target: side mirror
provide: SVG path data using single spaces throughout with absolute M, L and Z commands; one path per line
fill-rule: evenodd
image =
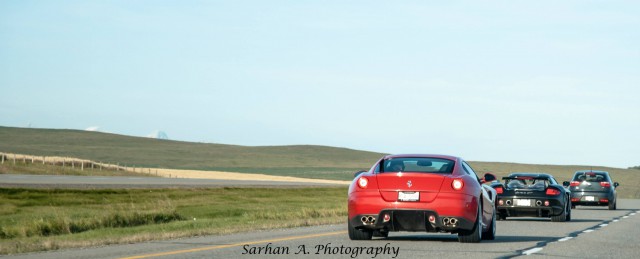
M 360 174 L 368 172 L 366 171 L 360 170 L 362 171 L 356 171 L 358 172 L 354 173 L 354 178 L 358 177 Z
M 570 186 L 570 182 L 568 181 L 564 181 L 562 184 L 563 186 L 568 187 Z
M 614 187 L 618 187 L 619 185 L 619 183 L 618 182 L 614 182 Z
M 498 179 L 497 178 L 495 175 L 494 175 L 490 173 L 486 173 L 484 176 L 484 178 L 480 181 L 483 183 L 492 182 Z

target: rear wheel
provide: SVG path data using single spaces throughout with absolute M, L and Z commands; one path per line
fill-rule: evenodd
M 353 240 L 371 240 L 373 235 L 373 231 L 369 231 L 356 229 L 354 226 L 353 227 L 350 220 L 348 220 L 348 234 L 350 239 Z
M 489 228 L 488 227 L 487 231 L 482 233 L 482 239 L 485 240 L 493 240 L 495 239 L 496 225 L 496 214 L 495 210 L 494 210 Z
M 609 210 L 616 210 L 617 201 L 615 199 L 612 203 L 611 201 L 608 206 Z
M 569 199 L 565 202 L 567 202 L 566 209 L 567 210 L 566 221 L 571 221 L 571 212 L 572 206 L 570 204 L 570 199 Z
M 500 220 L 505 220 L 507 219 L 507 215 L 506 214 L 498 213 L 497 215 L 497 219 Z
M 568 210 L 567 208 L 569 207 L 567 202 L 565 202 L 565 207 L 560 215 L 554 216 L 551 217 L 551 221 L 554 222 L 563 222 L 567 220 L 567 216 Z
M 472 230 L 466 231 L 462 231 L 458 233 L 458 238 L 459 242 L 464 243 L 477 243 L 481 241 L 482 237 L 482 219 L 481 208 L 482 207 L 478 206 L 478 210 L 477 217 L 476 221 Z

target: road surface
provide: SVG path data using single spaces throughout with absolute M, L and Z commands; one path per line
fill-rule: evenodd
M 388 239 L 376 239 L 369 241 L 349 241 L 346 231 L 346 224 L 265 231 L 218 236 L 210 236 L 133 244 L 27 254 L 5 257 L 22 259 L 39 258 L 61 259 L 76 258 L 130 258 L 329 258 L 511 258 L 516 257 L 545 258 L 638 258 L 640 238 L 640 200 L 621 199 L 618 204 L 618 210 L 610 211 L 603 207 L 579 207 L 572 212 L 572 222 L 551 222 L 547 219 L 529 218 L 510 218 L 506 221 L 497 221 L 497 239 L 476 244 L 464 244 L 457 242 L 457 235 L 434 233 L 423 233 L 411 232 L 391 233 Z

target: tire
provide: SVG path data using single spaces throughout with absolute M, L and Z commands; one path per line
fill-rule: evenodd
M 613 200 L 615 201 L 609 203 L 608 208 L 610 210 L 616 210 L 617 204 L 617 200 Z
M 477 218 L 475 223 L 473 229 L 468 231 L 462 231 L 458 233 L 458 239 L 460 243 L 477 243 L 481 241 L 482 237 L 482 226 L 481 228 L 482 223 L 482 219 L 481 208 L 479 204 L 478 209 Z
M 496 214 L 495 209 L 492 216 L 491 224 L 488 229 L 487 231 L 482 233 L 482 240 L 493 240 L 495 239 L 496 227 Z
M 498 213 L 497 215 L 497 219 L 500 220 L 506 220 L 507 218 L 506 214 Z
M 560 215 L 554 216 L 551 217 L 551 221 L 554 222 L 565 222 L 567 219 L 568 205 L 569 204 L 565 202 L 565 207 Z
M 566 221 L 571 221 L 571 214 L 572 214 L 571 212 L 572 206 L 568 204 L 572 203 L 570 201 L 570 199 L 568 199 L 567 202 L 566 211 L 567 209 Z
M 348 233 L 350 240 L 371 240 L 373 235 L 373 231 L 359 230 L 352 226 L 351 222 L 352 221 L 348 220 Z

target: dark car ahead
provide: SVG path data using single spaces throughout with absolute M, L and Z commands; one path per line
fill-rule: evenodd
M 576 172 L 571 182 L 568 184 L 571 192 L 571 200 L 573 208 L 577 205 L 588 206 L 608 206 L 609 210 L 616 210 L 617 199 L 616 188 L 620 185 L 616 182 L 613 182 L 608 172 L 604 171 L 599 171 L 585 170 Z
M 554 222 L 562 222 L 571 220 L 571 215 L 570 192 L 556 181 L 552 175 L 544 173 L 514 173 L 502 178 L 505 183 L 495 183 L 491 185 L 497 191 L 497 203 L 498 219 L 503 220 L 509 217 L 541 217 L 550 218 Z

